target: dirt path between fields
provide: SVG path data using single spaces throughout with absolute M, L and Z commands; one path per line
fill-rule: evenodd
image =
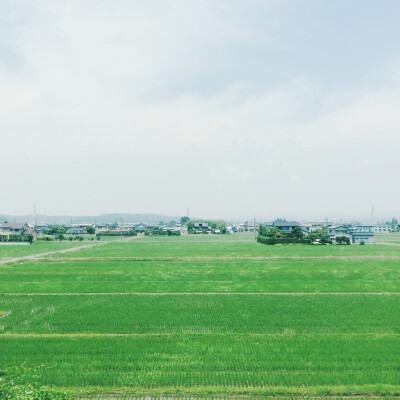
M 174 261 L 269 261 L 274 260 L 279 261 L 292 260 L 296 260 L 300 261 L 305 260 L 393 260 L 398 261 L 400 260 L 400 256 L 390 256 L 368 255 L 366 256 L 287 256 L 274 256 L 262 257 L 258 256 L 252 257 L 246 256 L 230 257 L 232 256 L 210 257 L 200 257 L 196 256 L 192 257 L 58 257 L 50 259 L 53 262 L 68 262 L 77 261 L 81 262 L 94 261 Z M 45 257 L 35 257 L 41 259 Z
M 79 293 L 17 293 L 0 293 L 0 297 L 3 296 L 221 296 L 219 295 L 228 296 L 236 296 L 234 295 L 243 296 L 344 296 L 348 295 L 369 296 L 400 296 L 400 292 L 173 292 L 169 293 L 161 292 L 117 292 Z
M 6 312 L 2 314 L 0 314 L 0 319 L 3 318 L 4 318 L 11 314 L 11 311 L 7 311 L 9 312 Z
M 25 260 L 38 260 L 54 254 L 61 254 L 79 251 L 78 250 L 91 248 L 97 246 L 105 245 L 109 243 L 113 243 L 116 241 L 102 241 L 100 242 L 92 243 L 85 245 L 70 248 L 66 249 L 52 251 L 50 252 L 35 254 L 19 257 L 8 258 L 4 258 L 0 259 L 0 264 L 12 263 Z M 128 242 L 133 240 L 138 237 L 132 237 L 134 238 L 128 237 L 118 241 L 121 242 Z
M 291 330 L 286 332 L 268 333 L 229 332 L 161 332 L 139 333 L 8 333 L 0 334 L 0 337 L 11 338 L 80 338 L 78 337 L 87 338 L 116 337 L 167 337 L 179 335 L 218 336 L 225 336 L 275 337 L 291 337 L 295 336 L 314 337 L 351 337 L 355 336 L 381 338 L 382 337 L 399 337 L 400 333 L 361 333 L 352 333 L 354 332 L 346 333 L 297 333 Z
M 60 253 L 62 254 L 72 252 L 74 252 L 82 249 L 91 248 L 95 246 L 102 245 L 109 242 L 100 242 L 102 243 L 97 243 L 75 247 L 59 250 L 43 253 L 30 255 L 19 257 L 8 258 L 0 260 L 0 264 L 3 264 L 16 262 L 26 260 L 33 260 L 42 258 L 51 255 Z

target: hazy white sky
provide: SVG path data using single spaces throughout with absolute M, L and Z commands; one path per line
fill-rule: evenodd
M 400 2 L 396 0 L 240 0 L 113 0 L 29 0 L 1 0 L 0 8 L 0 213 L 32 214 L 34 201 L 38 211 L 50 214 L 97 214 L 109 212 L 154 213 L 184 215 L 189 206 L 191 215 L 206 217 L 251 217 L 323 218 L 327 216 L 368 216 L 373 204 L 377 215 L 400 215 L 400 173 Z

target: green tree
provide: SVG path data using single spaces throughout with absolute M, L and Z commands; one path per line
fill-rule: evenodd
M 92 226 L 88 226 L 87 229 L 87 233 L 90 234 L 95 234 L 95 228 Z
M 304 236 L 303 232 L 302 232 L 300 227 L 294 227 L 291 233 L 290 234 L 292 237 L 298 240 L 302 240 L 304 237 Z
M 186 216 L 180 218 L 180 222 L 182 225 L 186 225 L 190 220 L 190 218 Z

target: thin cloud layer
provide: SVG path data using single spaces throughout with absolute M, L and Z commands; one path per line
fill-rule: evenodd
M 400 165 L 396 154 L 400 144 L 400 120 L 399 45 L 393 42 L 392 27 L 386 28 L 394 12 L 377 9 L 374 2 L 363 2 L 367 11 L 353 21 L 355 35 L 345 42 L 341 28 L 346 31 L 348 22 L 337 16 L 353 12 L 357 6 L 340 2 L 328 7 L 325 2 L 261 1 L 244 2 L 138 1 L 53 3 L 49 1 L 5 2 L 0 7 L 0 103 L 1 187 L 7 190 L 0 203 L 3 213 L 31 213 L 35 202 L 40 213 L 45 207 L 50 214 L 96 214 L 106 212 L 148 212 L 183 215 L 189 206 L 193 215 L 208 217 L 248 217 L 266 218 L 278 216 L 305 218 L 368 216 L 372 204 L 381 216 L 398 215 L 400 196 L 396 178 Z M 364 41 L 359 31 L 367 31 L 367 22 L 375 22 L 377 11 L 381 18 L 379 42 L 373 44 L 366 32 Z M 400 7 L 394 2 L 388 2 L 394 10 Z M 368 66 L 362 63 L 367 54 L 369 58 Z

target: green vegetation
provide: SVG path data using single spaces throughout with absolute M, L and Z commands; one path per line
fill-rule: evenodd
M 180 236 L 181 234 L 179 230 L 166 229 L 166 230 L 161 227 L 155 227 L 150 230 L 148 230 L 145 232 L 145 236 Z
M 0 307 L 12 311 L 8 317 L 0 321 L 0 332 L 7 334 L 55 334 L 110 333 L 114 334 L 203 333 L 237 333 L 282 334 L 290 332 L 294 334 L 334 333 L 358 333 L 373 334 L 400 333 L 400 296 L 378 296 L 330 295 L 323 296 L 259 295 L 252 296 L 234 295 L 225 296 L 205 294 L 201 296 L 160 295 L 156 296 L 127 295 L 105 296 L 24 296 L 0 295 Z
M 58 393 L 57 391 L 51 390 L 45 387 L 40 387 L 36 382 L 40 368 L 28 368 L 23 365 L 16 367 L 10 367 L 0 371 L 0 399 L 15 400 L 62 400 L 73 399 L 65 393 Z M 40 369 L 44 370 L 44 366 Z
M 12 337 L 0 336 L 0 347 L 5 350 L 0 353 L 0 364 L 18 365 L 28 359 L 27 365 L 37 365 L 51 363 L 52 367 L 41 372 L 39 384 L 60 387 L 133 387 L 162 389 L 172 387 L 179 388 L 204 387 L 211 391 L 213 387 L 223 386 L 228 394 L 230 388 L 264 388 L 272 386 L 287 386 L 286 393 L 291 393 L 291 387 L 340 386 L 352 385 L 357 387 L 357 393 L 373 392 L 375 384 L 382 391 L 392 390 L 399 385 L 398 365 L 399 339 L 397 335 L 370 336 L 348 335 L 295 335 L 289 334 L 278 336 L 241 334 L 228 335 L 224 334 L 191 334 L 126 337 L 52 337 L 46 338 Z
M 391 233 L 389 234 L 377 234 L 375 235 L 375 239 L 376 243 L 383 243 L 396 244 L 400 244 L 400 233 Z
M 285 244 L 332 244 L 332 240 L 330 240 L 326 233 L 326 229 L 321 230 L 313 232 L 306 236 L 303 233 L 300 227 L 294 227 L 291 231 L 287 232 L 282 231 L 277 228 L 270 228 L 260 225 L 259 228 L 259 234 L 257 237 L 257 242 L 268 245 Z M 351 244 L 346 242 L 346 239 L 343 243 L 341 239 L 339 244 Z
M 55 399 L 67 393 L 73 398 L 197 398 L 262 399 L 268 397 L 282 399 L 396 398 L 400 392 L 399 362 L 400 344 L 400 247 L 395 245 L 346 246 L 309 246 L 303 245 L 265 246 L 249 240 L 252 235 L 195 235 L 188 237 L 141 237 L 106 243 L 69 254 L 52 255 L 44 259 L 0 264 L 0 310 L 8 310 L 7 316 L 0 318 L 0 369 L 23 365 L 23 380 L 19 374 L 0 373 L 0 398 L 19 399 Z M 40 249 L 39 253 L 67 247 L 70 242 L 42 242 L 27 246 L 7 246 L 20 249 Z
M 215 242 L 217 235 L 194 235 L 191 237 L 199 239 L 199 243 L 195 240 L 175 240 L 172 242 L 163 237 L 157 237 L 157 243 L 140 238 L 127 243 L 120 242 L 116 241 L 105 246 L 92 247 L 68 254 L 59 256 L 66 257 L 310 257 L 333 256 L 337 257 L 346 256 L 364 256 L 368 255 L 379 256 L 400 256 L 400 247 L 396 246 L 377 245 L 360 248 L 360 246 L 316 246 L 298 245 L 276 246 L 264 246 L 254 241 L 250 242 L 244 241 L 228 241 L 223 239 Z M 203 242 L 206 237 L 212 237 L 214 241 Z M 231 237 L 227 235 L 218 236 L 222 238 Z
M 66 249 L 80 246 L 80 244 L 76 243 L 57 242 L 37 241 L 29 245 L 0 245 L 0 258 L 7 258 L 22 257 L 37 254 L 44 253 Z
M 198 233 L 205 233 L 209 230 L 213 233 L 217 230 L 219 230 L 221 234 L 225 234 L 227 231 L 226 224 L 224 221 L 220 220 L 208 220 L 200 219 L 192 220 L 188 219 L 184 224 L 187 225 L 189 233 L 191 234 Z M 209 228 L 209 229 L 201 229 L 196 232 L 194 228 L 195 223 L 207 223 Z
M 0 293 L 131 293 L 139 292 L 143 293 L 206 292 L 262 292 L 284 293 L 309 292 L 400 292 L 400 277 L 399 260 L 334 260 L 317 259 L 309 260 L 278 260 L 256 261 L 249 260 L 169 261 L 72 261 L 67 262 L 26 262 L 16 265 L 0 266 Z

